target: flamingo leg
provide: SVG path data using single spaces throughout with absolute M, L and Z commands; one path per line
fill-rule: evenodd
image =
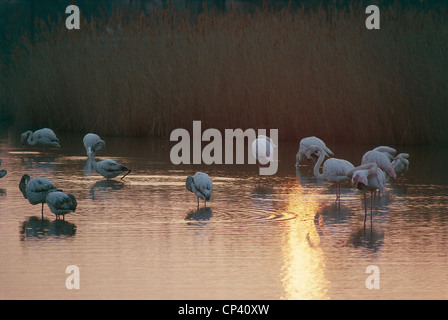
M 44 210 L 44 203 L 42 203 L 42 208 L 41 212 L 42 216 L 42 221 L 44 218 L 43 212 Z
M 364 227 L 365 229 L 366 221 L 367 209 L 366 205 L 367 205 L 366 197 L 366 193 L 364 193 L 364 204 L 365 212 L 364 223 Z
M 199 209 L 199 197 L 197 197 L 197 209 Z
M 371 224 L 372 226 L 373 218 L 373 193 L 371 193 Z
M 336 194 L 336 201 L 340 200 L 340 185 L 337 183 L 335 183 L 334 187 Z

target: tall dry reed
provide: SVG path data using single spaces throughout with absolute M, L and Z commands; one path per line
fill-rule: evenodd
M 329 141 L 401 145 L 406 144 L 444 144 L 448 139 L 447 121 L 448 117 L 448 15 L 433 11 L 421 12 L 396 6 L 381 9 L 381 30 L 366 30 L 364 7 L 352 5 L 348 10 L 338 9 L 310 11 L 285 9 L 276 12 L 266 9 L 250 14 L 233 10 L 223 13 L 208 11 L 192 21 L 187 13 L 166 9 L 147 15 L 137 12 L 116 12 L 112 16 L 83 21 L 79 31 L 67 31 L 63 20 L 50 25 L 42 22 L 38 39 L 34 42 L 24 39 L 21 50 L 16 51 L 16 63 L 12 66 L 8 89 L 11 99 L 11 106 L 17 123 L 30 127 L 48 126 L 60 131 L 96 132 L 106 135 L 140 136 L 145 135 L 168 136 L 174 128 L 191 128 L 193 120 L 202 120 L 202 128 L 277 128 L 282 139 L 298 139 L 304 136 L 316 135 Z

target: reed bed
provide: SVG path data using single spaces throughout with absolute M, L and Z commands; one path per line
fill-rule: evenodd
M 25 37 L 14 54 L 15 63 L 11 65 L 7 89 L 11 110 L 18 124 L 28 127 L 51 127 L 58 131 L 95 132 L 105 135 L 168 137 L 175 128 L 191 129 L 194 120 L 202 120 L 202 129 L 251 128 L 279 129 L 279 139 L 297 139 L 310 135 L 316 135 L 330 142 L 403 145 L 419 144 L 444 145 L 448 140 L 447 120 L 448 115 L 448 21 L 446 13 L 405 9 L 396 6 L 381 9 L 381 30 L 366 30 L 364 7 L 352 4 L 348 9 L 322 8 L 313 11 L 285 9 L 276 11 L 264 8 L 250 14 L 234 10 L 218 13 L 209 9 L 192 20 L 187 12 L 177 12 L 172 8 L 144 14 L 140 11 L 116 11 L 110 16 L 83 20 L 79 31 L 66 31 L 63 18 L 55 23 L 41 22 L 37 38 L 33 41 Z

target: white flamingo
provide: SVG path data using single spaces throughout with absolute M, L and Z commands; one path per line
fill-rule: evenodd
M 265 164 L 274 161 L 274 148 L 278 147 L 274 144 L 274 143 L 272 139 L 264 135 L 260 135 L 253 141 L 252 146 L 252 151 L 254 158 L 260 162 L 260 163 Z
M 2 169 L 1 171 L 0 169 L 0 178 L 3 178 L 5 175 L 6 177 L 7 171 L 6 169 Z M 0 167 L 2 163 L 2 160 L 0 160 Z
M 274 153 L 277 147 L 271 138 L 264 135 L 260 135 L 252 142 L 252 151 L 254 158 L 258 161 L 260 166 L 265 165 L 271 162 L 275 161 Z M 267 182 L 268 178 L 269 177 L 265 176 Z M 261 176 L 259 182 L 260 184 Z
M 379 168 L 377 164 L 373 162 L 356 167 L 348 172 L 347 175 L 351 180 L 352 186 L 355 187 L 364 193 L 364 201 L 365 215 L 364 224 L 365 226 L 367 211 L 367 204 L 366 193 L 369 192 L 371 193 L 371 219 L 372 221 L 373 209 L 373 193 L 377 190 L 384 193 L 385 191 L 385 175 L 383 171 Z
M 377 151 L 382 153 L 387 156 L 390 161 L 392 161 L 393 158 L 396 153 L 396 149 L 392 148 L 388 146 L 380 146 L 375 148 L 371 151 Z
M 44 203 L 46 203 L 46 199 L 48 194 L 57 190 L 54 184 L 50 181 L 44 178 L 35 178 L 31 179 L 31 178 L 28 174 L 24 174 L 19 184 L 19 188 L 23 195 L 28 200 L 30 204 L 35 205 L 41 203 L 42 205 L 42 220 L 43 218 L 43 213 Z
M 75 211 L 77 207 L 77 202 L 75 197 L 71 194 L 66 194 L 61 190 L 57 190 L 49 193 L 46 197 L 46 202 L 52 212 L 56 215 L 56 219 L 59 219 L 62 214 L 64 221 L 65 219 L 65 214 L 70 213 Z
M 39 144 L 44 146 L 44 151 L 47 145 L 51 146 L 60 147 L 58 138 L 57 137 L 55 133 L 51 129 L 47 128 L 43 128 L 43 129 L 38 130 L 33 133 L 31 130 L 27 131 L 21 135 L 21 142 L 23 145 L 26 143 L 29 145 L 34 145 Z
M 132 171 L 118 162 L 113 160 L 105 160 L 97 162 L 95 159 L 95 153 L 104 147 L 104 141 L 101 140 L 95 144 L 92 148 L 88 147 L 88 153 L 89 159 L 94 169 L 101 175 L 107 179 L 111 179 L 116 177 L 122 173 L 128 172 L 122 176 L 121 179 L 122 180 Z
M 206 202 L 211 200 L 211 198 L 213 187 L 212 181 L 209 176 L 205 173 L 201 172 L 197 172 L 194 176 L 188 176 L 186 180 L 186 189 L 191 192 L 192 192 L 197 196 L 198 204 L 199 209 L 199 198 L 204 199 L 204 207 L 206 207 Z
M 91 148 L 97 143 L 100 141 L 104 142 L 103 143 L 97 146 L 97 148 L 96 152 L 100 151 L 101 149 L 105 147 L 105 143 L 97 134 L 91 133 L 89 133 L 85 135 L 83 139 L 83 143 L 86 150 L 87 156 L 88 154 L 88 150 L 89 146 Z
M 312 137 L 308 137 L 301 139 L 299 147 L 299 150 L 296 156 L 296 166 L 299 166 L 299 164 L 303 159 L 305 157 L 310 146 L 315 145 L 315 146 L 319 146 L 325 151 L 328 156 L 333 154 L 333 153 L 326 145 L 321 139 L 314 136 L 310 136 Z M 318 153 L 313 153 L 311 159 L 315 162 L 317 158 L 318 159 L 320 155 L 320 151 L 316 152 Z
M 325 161 L 322 168 L 322 173 L 320 173 L 320 167 L 324 159 L 328 155 L 324 149 L 321 146 L 313 145 L 309 147 L 306 156 L 309 160 L 314 154 L 318 153 L 319 157 L 314 167 L 314 176 L 318 179 L 325 180 L 334 184 L 336 191 L 336 199 L 340 199 L 340 184 L 345 181 L 350 180 L 347 176 L 348 171 L 354 168 L 353 164 L 346 160 L 334 158 L 330 158 Z
M 391 177 L 396 178 L 396 174 L 392 166 L 388 156 L 383 152 L 372 150 L 365 153 L 362 158 L 361 165 L 372 163 L 376 163 L 378 167 Z
M 408 157 L 409 159 L 409 154 L 405 153 L 400 153 L 394 158 L 391 164 L 396 174 L 401 175 L 403 175 L 408 172 L 409 168 L 409 162 Z

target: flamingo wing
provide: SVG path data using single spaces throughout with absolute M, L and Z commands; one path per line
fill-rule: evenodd
M 208 201 L 211 199 L 211 196 L 213 188 L 212 182 L 209 176 L 205 173 L 197 172 L 193 177 L 193 183 L 191 186 L 194 193 L 199 197 Z
M 64 214 L 70 212 L 74 212 L 77 207 L 77 202 L 75 197 L 71 194 L 66 194 L 61 191 L 55 191 L 57 192 L 52 192 L 47 195 L 46 201 L 52 212 L 56 214 Z

